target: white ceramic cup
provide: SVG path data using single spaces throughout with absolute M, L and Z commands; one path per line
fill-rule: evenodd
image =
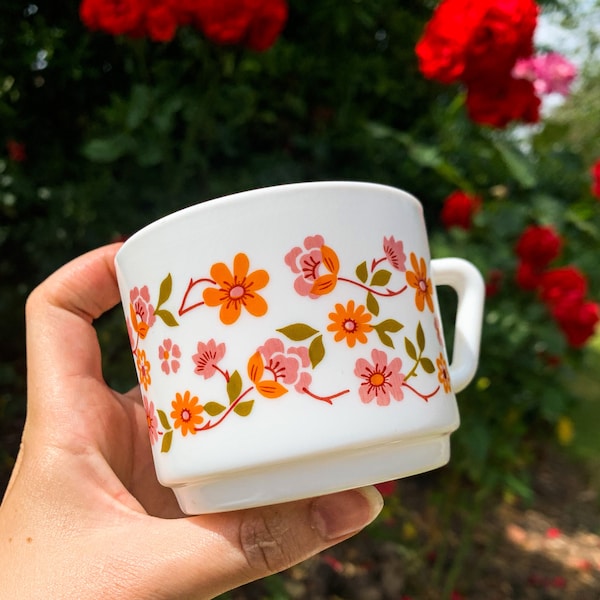
M 477 368 L 485 287 L 479 272 L 468 262 L 454 257 L 431 261 L 421 204 L 407 193 L 391 187 L 359 182 L 314 182 L 258 189 L 202 203 L 161 219 L 132 236 L 116 255 L 117 276 L 145 409 L 158 481 L 173 489 L 183 512 L 194 514 L 232 510 L 308 497 L 403 477 L 439 467 L 449 461 L 449 436 L 460 425 L 455 395 L 469 383 Z M 448 364 L 435 285 L 452 285 L 458 296 L 452 363 Z

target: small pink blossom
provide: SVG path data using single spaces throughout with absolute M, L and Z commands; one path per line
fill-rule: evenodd
M 282 341 L 276 338 L 270 338 L 258 350 L 265 360 L 265 370 L 270 371 L 275 381 L 281 381 L 287 385 L 294 385 L 296 391 L 303 393 L 308 387 L 312 380 L 312 376 L 308 372 L 304 370 L 310 366 L 310 359 L 307 347 L 290 347 L 286 349 Z
M 311 291 L 314 283 L 320 275 L 320 268 L 323 262 L 323 258 L 321 249 L 324 244 L 324 238 L 320 235 L 306 237 L 304 241 L 304 248 L 297 246 L 285 255 L 285 262 L 291 269 L 293 273 L 299 274 L 294 283 L 294 287 L 299 295 L 315 298 L 319 297 Z
M 148 429 L 150 440 L 152 444 L 156 443 L 158 440 L 159 434 L 157 429 L 158 425 L 158 421 L 156 415 L 155 407 L 153 402 L 148 400 L 144 394 L 143 396 L 143 405 L 145 410 L 147 422 Z
M 406 260 L 406 256 L 404 252 L 403 242 L 395 240 L 394 235 L 389 238 L 384 237 L 383 247 L 386 257 L 394 269 L 403 272 L 407 269 L 405 265 Z
M 197 345 L 197 353 L 192 358 L 196 366 L 194 370 L 195 373 L 207 379 L 213 376 L 218 369 L 218 363 L 225 356 L 226 347 L 224 343 L 216 344 L 215 339 L 210 339 L 207 343 L 199 342 Z
M 181 357 L 181 352 L 179 347 L 177 344 L 173 344 L 171 339 L 164 339 L 162 345 L 159 346 L 158 354 L 161 361 L 161 368 L 163 372 L 168 375 L 171 371 L 176 374 L 180 366 L 180 362 L 177 359 Z
M 552 93 L 558 93 L 565 96 L 569 95 L 571 86 L 577 74 L 577 67 L 560 54 L 555 52 L 546 54 L 542 54 L 526 58 L 519 59 L 513 68 L 512 75 L 517 79 L 524 79 L 532 82 L 538 95 L 544 95 Z
M 357 360 L 354 371 L 355 375 L 362 379 L 359 389 L 359 394 L 363 403 L 370 403 L 374 398 L 379 406 L 390 405 L 390 396 L 399 402 L 404 397 L 402 387 L 404 380 L 404 375 L 400 372 L 402 367 L 402 361 L 399 357 L 392 359 L 389 363 L 386 353 L 373 348 L 371 355 L 373 363 L 361 358 Z
M 144 322 L 149 328 L 153 325 L 156 319 L 153 306 L 150 302 L 150 296 L 148 286 L 144 286 L 140 289 L 135 286 L 130 292 L 130 301 L 133 307 L 135 314 L 143 324 Z

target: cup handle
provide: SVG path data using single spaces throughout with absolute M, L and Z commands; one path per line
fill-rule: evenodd
M 432 280 L 436 286 L 443 285 L 448 285 L 456 291 L 458 298 L 452 361 L 449 367 L 450 378 L 454 392 L 458 393 L 468 385 L 476 373 L 479 355 L 482 325 L 485 290 L 484 282 L 480 273 L 472 263 L 460 258 L 443 258 L 431 260 Z

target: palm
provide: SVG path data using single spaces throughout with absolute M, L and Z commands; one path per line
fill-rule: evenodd
M 92 321 L 118 300 L 118 290 L 112 277 L 113 285 L 108 287 L 106 273 L 97 267 L 71 275 L 74 284 L 101 291 L 96 296 L 97 307 L 62 306 L 59 297 L 70 292 L 60 287 L 53 291 L 57 298 L 44 298 L 44 311 L 53 329 L 60 331 L 60 340 L 69 340 L 56 345 L 48 344 L 43 332 L 31 327 L 28 332 L 29 358 L 33 364 L 30 372 L 36 372 L 36 385 L 31 386 L 30 418 L 39 424 L 37 438 L 41 436 L 66 453 L 74 468 L 80 469 L 89 484 L 88 491 L 93 498 L 108 493 L 116 502 L 136 511 L 163 517 L 182 516 L 172 492 L 158 484 L 153 466 L 145 414 L 138 389 L 134 389 L 125 394 L 119 394 L 108 387 L 102 377 L 100 348 Z M 106 263 L 107 269 L 112 274 L 112 264 Z M 103 484 L 98 490 L 98 481 Z
M 141 402 L 139 390 L 135 388 L 126 394 L 119 394 L 106 387 L 101 381 L 97 383 L 104 387 L 103 392 L 106 396 L 105 406 L 111 406 L 104 422 L 100 421 L 101 431 L 97 431 L 96 439 L 106 441 L 104 445 L 104 456 L 121 483 L 133 497 L 125 499 L 128 504 L 135 498 L 144 510 L 153 516 L 166 517 L 177 517 L 182 515 L 172 491 L 160 485 L 157 480 L 154 468 L 148 434 L 146 415 Z

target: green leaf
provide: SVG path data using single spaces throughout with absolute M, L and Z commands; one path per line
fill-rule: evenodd
M 378 324 L 378 325 L 382 330 L 392 332 L 397 332 L 401 330 L 404 326 L 404 325 L 393 319 L 387 319 Z
M 417 342 L 419 349 L 422 353 L 425 347 L 425 337 L 421 322 L 419 322 L 417 328 L 416 334 L 417 338 Z
M 356 275 L 359 280 L 363 283 L 367 283 L 366 282 L 368 278 L 368 270 L 366 261 L 363 261 L 356 269 Z
M 394 347 L 393 341 L 389 335 L 382 329 L 378 326 L 374 326 L 379 338 L 383 344 L 393 349 Z
M 133 86 L 129 102 L 129 108 L 126 120 L 126 129 L 133 130 L 137 128 L 147 119 L 150 114 L 151 94 L 151 90 L 148 86 L 138 84 Z
M 117 160 L 126 154 L 133 150 L 135 144 L 132 138 L 125 134 L 118 134 L 112 137 L 91 139 L 83 148 L 83 153 L 87 158 L 93 162 L 107 164 Z
M 391 272 L 387 270 L 382 269 L 374 273 L 373 277 L 372 277 L 370 285 L 377 286 L 385 286 L 389 281 L 391 277 Z
M 159 296 L 157 305 L 155 309 L 159 309 L 162 304 L 170 297 L 172 290 L 172 277 L 170 273 L 163 279 L 160 285 Z
M 172 313 L 165 309 L 158 309 L 160 310 L 155 310 L 154 315 L 162 319 L 165 324 L 170 327 L 178 326 L 179 324 Z
M 325 350 L 322 339 L 322 335 L 319 335 L 312 341 L 309 347 L 309 356 L 311 363 L 313 369 L 321 362 L 325 355 Z
M 532 173 L 531 165 L 524 155 L 511 148 L 501 140 L 495 139 L 493 143 L 504 162 L 509 172 L 520 184 L 524 189 L 533 189 L 537 184 L 536 179 Z
M 161 447 L 161 452 L 163 453 L 167 453 L 170 449 L 172 441 L 173 431 L 174 430 L 168 430 L 170 431 L 165 432 L 163 436 Z
M 248 416 L 251 412 L 254 404 L 254 400 L 247 401 L 241 402 L 234 407 L 234 412 L 240 416 L 244 417 Z
M 407 338 L 405 338 L 405 347 L 408 355 L 411 359 L 416 360 L 418 358 L 416 349 L 413 343 Z
M 368 292 L 366 300 L 366 304 L 367 308 L 373 315 L 378 316 L 380 308 L 379 304 L 374 295 L 370 292 Z
M 158 409 L 157 411 L 159 418 L 160 422 L 164 429 L 168 430 L 172 429 L 170 423 L 166 414 L 163 410 Z
M 276 330 L 281 333 L 290 339 L 294 341 L 302 341 L 307 339 L 318 333 L 318 330 L 313 328 L 308 325 L 301 323 L 296 323 Z
M 204 405 L 204 410 L 208 415 L 213 416 L 217 416 L 225 410 L 225 406 L 224 406 L 219 403 L 211 401 Z
M 231 375 L 227 383 L 227 392 L 230 403 L 234 402 L 240 394 L 242 389 L 242 379 L 238 371 L 236 369 Z
M 433 363 L 429 358 L 423 357 L 422 357 L 420 361 L 421 366 L 426 373 L 431 374 L 435 372 L 435 367 Z

